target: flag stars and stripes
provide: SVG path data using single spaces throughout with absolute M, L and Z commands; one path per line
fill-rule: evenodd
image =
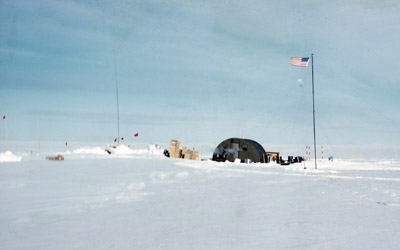
M 291 57 L 290 60 L 290 65 L 295 66 L 302 67 L 306 67 L 308 66 L 309 58 L 310 57 Z

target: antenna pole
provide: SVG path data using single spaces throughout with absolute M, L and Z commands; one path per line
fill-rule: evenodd
M 312 72 L 312 87 L 313 105 L 313 125 L 314 143 L 314 147 L 315 165 L 315 169 L 317 169 L 316 151 L 316 138 L 315 121 L 315 108 L 314 91 L 314 67 L 313 58 L 313 54 L 311 54 Z
M 117 105 L 117 122 L 118 130 L 118 134 L 117 141 L 118 139 L 118 144 L 119 146 L 120 137 L 119 118 L 119 106 L 118 89 L 118 85 L 117 74 L 116 59 L 115 50 L 113 51 L 114 53 L 114 67 L 115 75 L 116 89 Z
M 38 140 L 38 155 L 40 155 L 40 130 L 39 123 L 37 120 L 37 126 Z
M 6 151 L 8 151 L 8 146 L 7 131 L 7 123 L 5 115 L 3 117 L 4 122 L 4 126 L 5 130 L 4 131 L 5 137 Z

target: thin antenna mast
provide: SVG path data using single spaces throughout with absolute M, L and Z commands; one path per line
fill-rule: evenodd
M 40 129 L 38 119 L 37 122 L 37 126 L 38 140 L 38 155 L 40 155 Z
M 3 115 L 4 127 L 5 131 L 4 129 L 5 139 L 6 152 L 7 150 L 8 152 L 8 146 L 7 131 L 7 124 L 6 117 L 7 116 Z
M 117 138 L 118 142 L 118 146 L 119 144 L 120 137 L 119 133 L 120 135 L 119 120 L 119 104 L 118 89 L 118 85 L 117 72 L 116 61 L 116 57 L 115 53 L 116 54 L 115 50 L 113 51 L 114 53 L 114 67 L 115 75 L 116 89 L 117 105 L 117 118 L 118 132 L 118 136 Z

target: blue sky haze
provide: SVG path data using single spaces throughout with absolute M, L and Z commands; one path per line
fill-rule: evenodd
M 242 1 L 130 1 L 126 0 L 108 1 L 97 0 L 77 1 L 15 1 L 1 0 L 0 8 L 0 112 L 8 118 L 2 122 L 2 130 L 7 125 L 8 140 L 36 140 L 71 141 L 75 140 L 110 142 L 117 134 L 116 111 L 115 72 L 118 80 L 121 136 L 133 141 L 133 134 L 139 131 L 141 142 L 167 142 L 171 139 L 216 144 L 226 138 L 244 135 L 260 142 L 274 144 L 312 144 L 311 64 L 306 68 L 289 66 L 290 56 L 309 56 L 314 53 L 317 129 L 318 144 L 387 144 L 400 146 L 400 102 L 400 72 L 397 68 L 400 49 L 400 28 L 399 3 L 395 1 L 288 1 Z M 4 142 L 3 131 L 0 137 Z

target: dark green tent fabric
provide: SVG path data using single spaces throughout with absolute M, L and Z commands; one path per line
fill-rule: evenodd
M 231 138 L 225 140 L 218 145 L 214 151 L 212 160 L 220 162 L 228 161 L 233 162 L 237 159 L 240 159 L 241 162 L 257 162 L 266 163 L 266 152 L 262 146 L 254 140 L 237 138 Z

